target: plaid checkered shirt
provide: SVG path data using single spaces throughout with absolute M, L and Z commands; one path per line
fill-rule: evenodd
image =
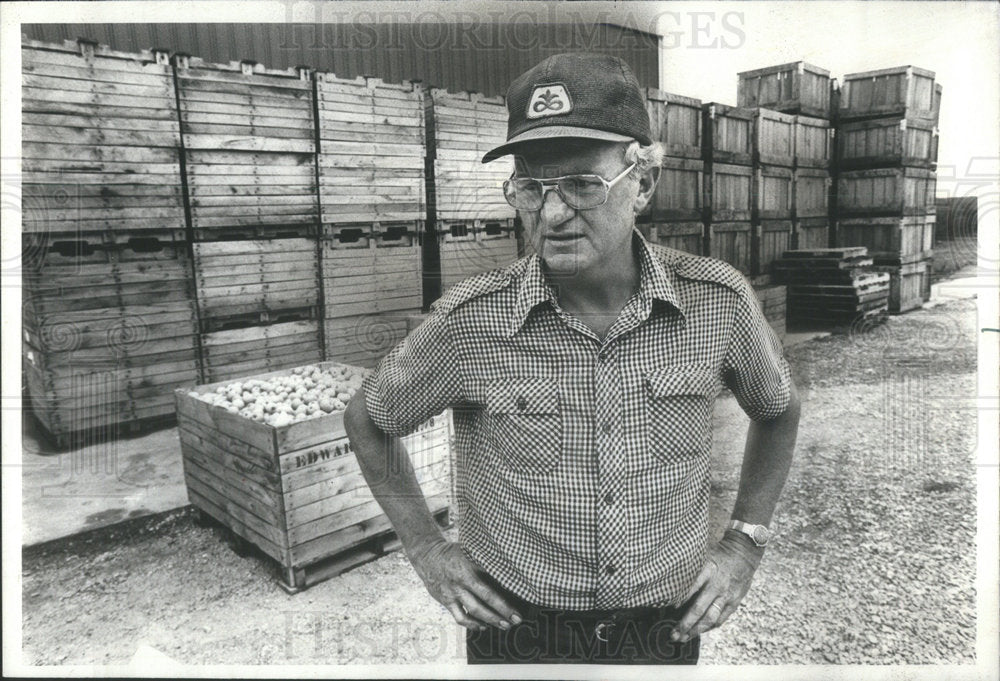
M 454 408 L 460 541 L 469 557 L 508 589 L 536 605 L 575 610 L 623 608 L 644 605 L 678 605 L 704 562 L 708 538 L 709 468 L 714 400 L 726 385 L 752 420 L 772 419 L 788 408 L 791 376 L 780 343 L 765 319 L 747 279 L 726 263 L 650 244 L 635 231 L 641 265 L 639 290 L 626 304 L 603 340 L 577 319 L 563 311 L 536 255 L 458 283 L 436 302 L 426 321 L 388 354 L 364 383 L 370 417 L 386 434 L 403 435 L 447 407 Z

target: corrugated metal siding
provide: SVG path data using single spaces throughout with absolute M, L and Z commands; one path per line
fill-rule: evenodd
M 490 95 L 504 94 L 511 79 L 550 54 L 584 49 L 621 56 L 632 68 L 643 87 L 659 87 L 657 36 L 609 24 L 536 24 L 524 22 L 468 25 L 456 24 L 200 24 L 22 24 L 22 32 L 32 39 L 57 42 L 85 37 L 126 52 L 156 47 L 190 54 L 212 62 L 254 60 L 274 69 L 306 65 L 347 78 L 363 75 L 378 77 L 390 83 L 416 79 L 435 87 L 475 91 Z

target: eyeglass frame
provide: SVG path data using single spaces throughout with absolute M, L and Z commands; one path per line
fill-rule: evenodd
M 576 174 L 544 179 L 529 177 L 521 177 L 515 178 L 515 174 L 503 182 L 503 192 L 505 200 L 515 209 L 536 212 L 540 211 L 544 205 L 547 193 L 550 189 L 554 189 L 564 203 L 574 210 L 588 210 L 602 206 L 607 202 L 611 189 L 632 170 L 637 167 L 637 163 L 633 162 L 623 171 L 610 181 L 595 173 L 588 173 Z M 558 186 L 558 181 L 578 177 L 594 177 L 600 180 L 604 186 L 604 199 L 598 204 L 584 208 L 574 207 L 567 199 Z M 507 186 L 514 179 L 528 179 L 536 181 L 542 186 L 541 203 L 537 209 L 519 208 L 510 203 L 507 197 Z

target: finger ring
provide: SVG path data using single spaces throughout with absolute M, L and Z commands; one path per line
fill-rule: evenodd
M 709 609 L 715 608 L 717 607 L 720 613 L 722 612 L 723 608 L 723 607 L 718 601 L 714 601 L 709 607 Z

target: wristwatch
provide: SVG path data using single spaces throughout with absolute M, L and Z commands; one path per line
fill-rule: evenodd
M 758 547 L 762 547 L 766 546 L 772 534 L 770 530 L 763 525 L 757 524 L 755 525 L 742 522 L 738 520 L 732 520 L 728 529 L 735 530 L 747 535 Z

